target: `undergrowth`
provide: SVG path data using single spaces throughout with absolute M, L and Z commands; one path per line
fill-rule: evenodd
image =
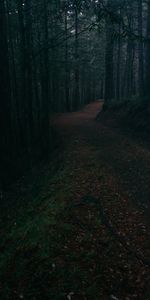
M 106 105 L 104 103 L 104 108 L 103 112 L 107 117 L 107 113 L 109 116 L 109 112 L 113 115 L 115 112 L 115 117 L 117 117 L 120 123 L 120 125 L 131 128 L 135 130 L 141 131 L 150 132 L 150 102 L 148 97 L 143 97 L 142 99 L 139 97 L 131 97 L 133 98 L 129 98 L 123 99 L 118 102 L 115 100 L 110 101 L 110 103 Z

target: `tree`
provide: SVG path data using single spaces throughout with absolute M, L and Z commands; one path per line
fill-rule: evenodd
M 145 74 L 146 88 L 146 94 L 149 98 L 150 96 L 150 1 L 148 0 L 147 5 L 148 5 L 147 12 L 147 27 L 146 34 L 147 38 L 146 49 L 146 64 L 145 62 L 146 68 Z
M 138 48 L 139 53 L 138 57 L 139 61 L 138 80 L 139 91 L 139 95 L 142 96 L 144 95 L 144 61 L 143 44 L 142 38 L 143 34 L 143 2 L 142 0 L 138 0 L 138 31 L 139 37 Z
M 114 29 L 113 22 L 111 22 L 111 13 L 113 13 L 114 5 L 113 7 L 113 2 L 112 0 L 108 0 L 107 4 L 109 12 L 109 15 L 107 16 L 106 23 L 106 40 L 105 59 L 105 95 L 104 95 L 106 106 L 114 97 L 114 37 L 113 39 Z
M 7 24 L 6 13 L 5 2 L 2 0 L 0 3 L 0 26 L 1 30 L 0 37 L 0 60 L 1 58 L 0 67 L 0 96 L 1 94 L 0 101 L 0 147 L 1 151 L 0 156 L 0 177 L 1 185 L 5 184 L 4 183 L 5 177 L 5 173 L 8 171 L 4 168 L 9 168 L 9 164 L 12 158 L 14 152 L 10 153 L 10 146 L 12 149 L 13 142 L 13 138 L 11 114 L 11 107 L 12 109 L 11 102 L 10 75 L 9 60 L 8 49 L 7 28 Z

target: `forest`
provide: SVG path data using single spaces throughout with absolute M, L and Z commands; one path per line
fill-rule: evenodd
M 23 299 L 28 300 L 101 300 L 150 300 L 150 251 L 149 247 L 150 239 L 149 221 L 150 211 L 150 54 L 150 0 L 0 0 L 0 181 L 0 299 L 9 300 Z

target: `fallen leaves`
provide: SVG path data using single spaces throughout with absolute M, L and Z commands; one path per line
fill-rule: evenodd
M 148 288 L 149 284 L 149 268 L 134 257 L 133 252 L 147 258 L 150 257 L 149 246 L 149 227 L 144 216 L 144 209 L 138 209 L 133 200 L 138 194 L 137 177 L 142 178 L 142 184 L 148 191 L 149 187 L 148 180 L 149 172 L 146 165 L 149 160 L 149 153 L 138 147 L 134 147 L 133 141 L 128 141 L 128 137 L 118 134 L 113 128 L 91 121 L 98 109 L 97 104 L 91 116 L 91 112 L 68 114 L 67 120 L 64 115 L 59 119 L 58 128 L 62 132 L 65 146 L 63 167 L 54 177 L 49 179 L 48 184 L 49 194 L 44 190 L 41 204 L 35 211 L 38 220 L 40 215 L 42 221 L 40 228 L 44 238 L 40 240 L 36 251 L 31 251 L 28 246 L 27 252 L 22 249 L 12 263 L 14 269 L 19 268 L 21 281 L 17 282 L 9 271 L 10 286 L 16 286 L 16 297 L 32 298 L 43 299 L 46 294 L 46 299 L 91 300 L 150 300 Z M 109 226 L 114 227 L 119 238 L 118 241 L 103 223 L 100 212 L 92 201 L 93 197 L 99 200 L 101 204 L 109 222 Z M 143 167 L 138 165 L 138 172 L 134 171 L 138 160 L 146 153 L 146 159 L 144 167 L 148 174 L 142 173 Z M 127 250 L 121 242 L 122 237 L 131 252 Z M 51 197 L 53 197 L 54 209 L 50 209 Z M 13 225 L 14 231 L 19 225 L 17 219 Z M 42 253 L 45 243 L 46 249 L 44 256 Z M 84 197 L 84 204 L 80 206 L 81 201 Z M 20 233 L 24 239 L 24 232 Z M 35 233 L 39 233 L 36 228 Z

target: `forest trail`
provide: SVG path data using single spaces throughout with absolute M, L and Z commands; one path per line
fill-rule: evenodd
M 109 299 L 149 299 L 150 295 L 146 294 L 146 286 L 149 286 L 146 276 L 147 268 L 146 261 L 150 267 L 150 251 L 149 247 L 150 235 L 149 224 L 147 216 L 150 212 L 150 205 L 149 201 L 150 191 L 150 151 L 141 143 L 121 131 L 117 126 L 111 128 L 111 120 L 104 121 L 102 117 L 97 123 L 96 118 L 97 114 L 102 110 L 103 102 L 98 101 L 86 106 L 82 111 L 60 115 L 56 120 L 55 125 L 61 133 L 65 147 L 65 160 L 64 165 L 69 168 L 68 175 L 74 204 L 80 207 L 80 203 L 87 200 L 85 207 L 81 213 L 80 209 L 75 213 L 82 218 L 85 212 L 90 220 L 94 217 L 94 213 L 89 210 L 87 203 L 89 198 L 89 203 L 97 199 L 100 204 L 101 213 L 108 219 L 104 221 L 103 225 L 107 227 L 107 231 L 115 230 L 115 234 L 117 231 L 117 237 L 124 242 L 115 249 L 110 250 L 110 257 L 111 263 L 106 266 L 105 272 L 111 274 L 113 282 L 117 285 L 129 290 L 128 296 L 124 298 L 121 291 L 119 296 Z M 121 269 L 123 270 L 126 279 L 121 278 Z M 116 282 L 114 273 L 119 275 Z M 107 222 L 111 224 L 113 228 L 109 228 Z M 99 243 L 95 232 L 95 241 Z M 119 286 L 115 289 L 119 292 Z M 121 280 L 119 285 L 118 280 Z M 129 282 L 124 283 L 124 280 Z
M 150 274 L 149 270 L 150 256 L 149 245 L 150 235 L 149 224 L 147 219 L 148 203 L 150 192 L 150 152 L 146 147 L 137 141 L 132 139 L 116 127 L 110 127 L 110 120 L 104 120 L 103 115 L 98 122 L 95 117 L 102 107 L 102 102 L 98 101 L 88 105 L 79 112 L 60 114 L 55 117 L 52 122 L 57 129 L 63 140 L 63 147 L 61 157 L 61 165 L 52 176 L 45 169 L 45 178 L 39 193 L 34 193 L 31 200 L 28 195 L 23 208 L 14 209 L 14 219 L 9 215 L 8 224 L 1 237 L 2 243 L 3 257 L 0 266 L 3 271 L 0 277 L 0 286 L 3 290 L 1 299 L 20 299 L 86 300 L 150 300 L 149 285 Z
M 149 200 L 150 192 L 150 149 L 144 145 L 144 143 L 126 132 L 121 131 L 117 122 L 114 126 L 114 120 L 111 120 L 111 117 L 107 118 L 102 116 L 98 122 L 96 120 L 98 113 L 102 110 L 103 102 L 101 101 L 97 101 L 86 106 L 80 112 L 68 113 L 62 114 L 55 118 L 54 124 L 63 139 L 63 143 L 66 148 L 65 156 L 70 153 L 74 157 L 75 153 L 75 158 L 74 163 L 77 165 L 82 162 L 82 168 L 87 170 L 86 162 L 92 166 L 92 161 L 95 160 L 95 165 L 101 163 L 101 166 L 107 170 L 107 175 L 109 178 L 111 175 L 114 182 L 114 187 L 118 188 L 125 193 L 127 198 L 131 199 L 131 202 L 140 207 L 145 214 L 150 215 L 150 204 Z M 91 160 L 91 159 L 95 154 L 95 159 Z M 89 153 L 85 153 L 88 149 Z M 84 156 L 84 161 L 81 160 Z M 90 184 L 92 186 L 92 180 Z

